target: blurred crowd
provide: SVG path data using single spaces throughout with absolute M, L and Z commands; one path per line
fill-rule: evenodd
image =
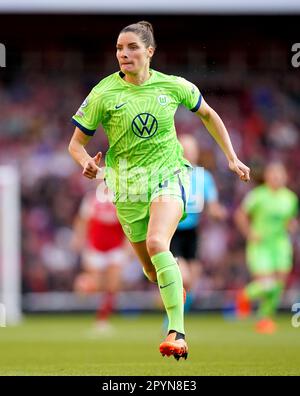
M 0 165 L 11 164 L 19 169 L 21 181 L 22 203 L 22 267 L 24 292 L 65 291 L 73 290 L 75 279 L 80 270 L 80 256 L 72 248 L 73 223 L 81 201 L 86 192 L 94 188 L 94 183 L 83 177 L 80 168 L 72 160 L 67 149 L 73 129 L 70 119 L 76 111 L 92 86 L 71 73 L 45 75 L 37 72 L 31 73 L 18 73 L 10 81 L 0 84 Z M 244 242 L 233 223 L 232 214 L 247 191 L 261 180 L 263 165 L 270 159 L 280 159 L 287 165 L 289 176 L 289 187 L 300 196 L 300 180 L 297 173 L 300 168 L 300 99 L 299 78 L 296 74 L 286 76 L 255 74 L 245 83 L 237 87 L 234 72 L 227 74 L 226 81 L 218 81 L 218 88 L 211 87 L 209 80 L 193 74 L 192 81 L 198 85 L 206 101 L 219 113 L 228 129 L 239 157 L 252 168 L 252 180 L 250 184 L 244 184 L 228 170 L 226 159 L 197 117 L 184 108 L 179 109 L 176 116 L 177 134 L 191 133 L 198 139 L 201 151 L 199 164 L 210 170 L 215 178 L 219 191 L 221 203 L 225 205 L 230 215 L 226 222 L 211 221 L 204 214 L 199 230 L 199 254 L 202 264 L 202 272 L 198 284 L 199 293 L 208 293 L 212 290 L 237 289 L 247 281 L 248 275 L 245 265 Z M 289 287 L 300 287 L 300 237 L 298 233 L 294 238 L 295 250 L 294 268 L 289 281 Z M 146 283 L 138 266 L 133 260 L 127 264 L 138 274 L 132 279 L 124 274 L 124 282 L 133 288 L 144 288 Z M 107 150 L 107 141 L 100 127 L 88 150 L 91 154 Z M 187 72 L 182 76 L 191 79 Z

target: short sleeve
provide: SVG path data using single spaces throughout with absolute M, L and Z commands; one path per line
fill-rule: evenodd
M 218 194 L 216 185 L 213 177 L 211 173 L 207 171 L 205 171 L 204 174 L 204 198 L 206 202 L 214 202 L 218 200 Z
M 181 77 L 177 77 L 178 86 L 179 102 L 180 103 L 184 105 L 185 107 L 193 112 L 196 112 L 199 108 L 201 104 L 201 101 L 202 97 L 200 92 L 198 88 L 192 83 Z
M 93 89 L 88 96 L 83 102 L 76 113 L 72 118 L 72 123 L 78 127 L 81 131 L 90 136 L 93 136 L 96 130 L 101 122 L 103 111 L 101 101 L 101 96 Z

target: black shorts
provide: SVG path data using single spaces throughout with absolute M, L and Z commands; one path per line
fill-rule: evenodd
M 181 230 L 177 230 L 174 235 L 172 239 L 170 249 L 172 253 L 175 257 L 181 257 L 188 260 L 196 259 L 197 255 L 197 246 L 198 236 L 196 227 L 191 229 Z

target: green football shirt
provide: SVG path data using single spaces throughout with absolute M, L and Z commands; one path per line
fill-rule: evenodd
M 266 185 L 262 185 L 255 188 L 249 193 L 248 193 L 243 202 L 243 207 L 251 219 L 251 228 L 262 238 L 262 242 L 274 242 L 274 239 L 287 237 L 287 223 L 293 218 L 297 216 L 298 206 L 298 199 L 296 194 L 287 188 L 281 188 L 276 191 L 273 190 Z
M 174 171 L 189 163 L 183 157 L 183 150 L 177 138 L 174 121 L 175 112 L 180 104 L 194 112 L 199 109 L 201 102 L 201 95 L 197 87 L 183 78 L 169 75 L 150 69 L 151 77 L 141 85 L 136 85 L 126 82 L 122 71 L 112 74 L 100 81 L 92 90 L 72 119 L 73 123 L 85 133 L 92 136 L 101 123 L 109 141 L 109 149 L 105 157 L 106 169 L 105 175 L 108 186 L 115 192 L 120 193 L 139 194 L 145 192 L 174 173 Z

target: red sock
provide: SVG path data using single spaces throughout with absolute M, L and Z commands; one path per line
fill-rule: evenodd
M 114 293 L 108 292 L 104 294 L 102 304 L 100 304 L 97 311 L 97 316 L 96 314 L 97 320 L 106 321 L 108 318 L 111 314 L 113 310 L 115 297 Z

